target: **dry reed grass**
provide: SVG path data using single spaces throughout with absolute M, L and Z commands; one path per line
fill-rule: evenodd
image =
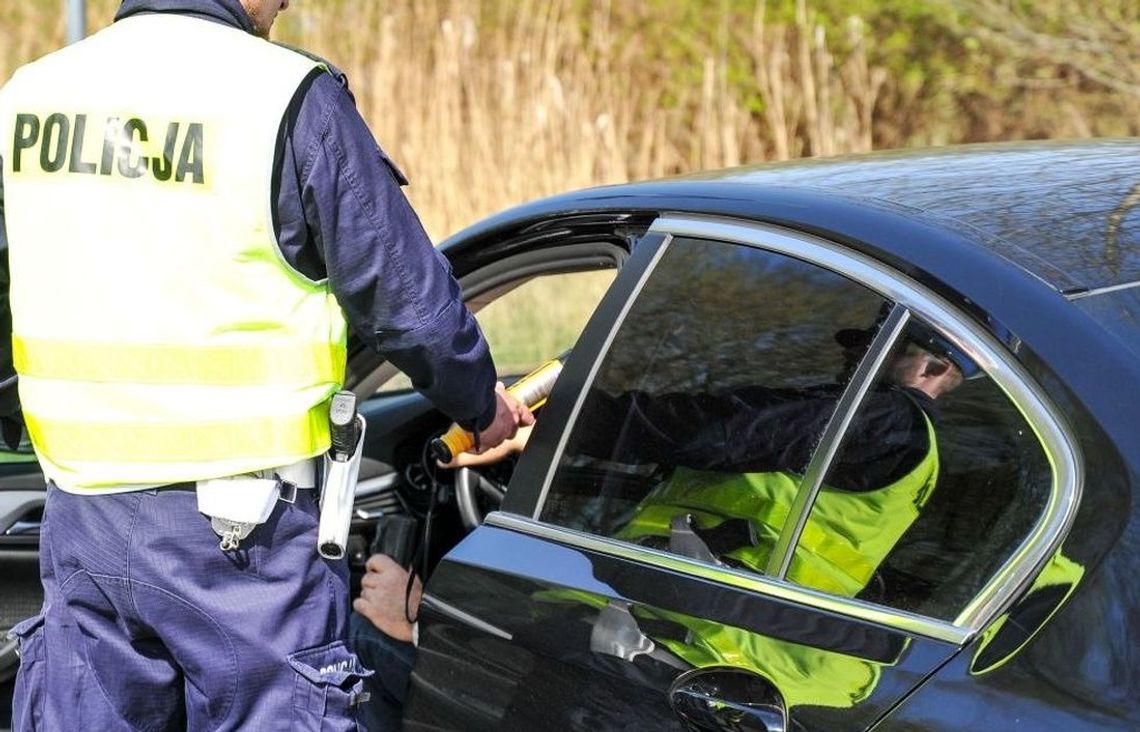
M 739 22 L 742 3 L 698 6 L 713 22 L 673 37 L 637 31 L 657 14 L 679 7 L 642 0 L 302 0 L 281 16 L 275 37 L 325 56 L 348 73 L 359 107 L 381 143 L 412 179 L 408 192 L 430 233 L 437 239 L 497 210 L 534 198 L 577 188 L 758 161 L 871 150 L 872 146 L 964 141 L 1001 137 L 1096 134 L 1096 122 L 1079 97 L 1065 98 L 1064 114 L 1036 114 L 1030 127 L 1023 107 L 1002 116 L 1001 89 L 974 110 L 979 96 L 975 91 L 953 112 L 963 119 L 936 119 L 918 100 L 923 90 L 902 92 L 905 82 L 878 65 L 871 50 L 877 41 L 860 18 L 847 19 L 842 37 L 829 37 L 806 0 L 787 0 L 794 12 L 775 23 L 764 0 L 756 0 L 750 22 Z M 0 0 L 0 79 L 20 63 L 57 47 L 64 39 L 62 3 Z M 88 0 L 91 32 L 109 23 L 119 0 Z M 1135 115 L 1122 113 L 1112 130 L 1139 131 Z M 680 61 L 666 52 L 670 44 L 685 47 Z
M 765 24 L 763 3 L 758 3 L 755 21 L 746 38 L 760 95 L 769 100 L 762 115 L 752 114 L 737 88 L 728 83 L 727 27 L 708 40 L 697 84 L 663 89 L 664 76 L 647 61 L 652 40 L 616 27 L 611 2 L 580 3 L 573 0 L 407 0 L 403 2 L 313 1 L 296 3 L 279 21 L 276 38 L 326 56 L 347 73 L 361 111 L 383 146 L 413 179 L 409 192 L 431 235 L 441 237 L 495 211 L 534 198 L 583 187 L 740 164 L 749 161 L 871 149 L 871 115 L 883 72 L 868 65 L 858 24 L 851 27 L 859 49 L 837 69 L 821 29 L 808 24 L 805 0 L 799 0 L 795 26 Z M 0 75 L 64 42 L 63 16 L 57 4 L 0 0 Z M 117 0 L 89 0 L 89 28 L 92 32 L 109 23 Z
M 974 92 L 950 120 L 939 119 L 919 102 L 924 87 L 909 88 L 873 60 L 874 37 L 860 18 L 847 19 L 843 38 L 830 38 L 805 0 L 789 0 L 793 13 L 774 23 L 764 0 L 756 0 L 750 20 L 723 2 L 716 8 L 695 5 L 715 22 L 694 28 L 673 29 L 652 14 L 681 7 L 640 0 L 302 0 L 280 17 L 275 38 L 323 55 L 347 72 L 358 106 L 382 145 L 412 177 L 408 193 L 431 235 L 438 239 L 488 214 L 531 199 L 581 187 L 655 177 L 757 161 L 870 150 L 875 145 L 923 144 L 1019 136 L 1089 135 L 1108 95 L 1065 96 L 1061 113 L 1025 114 L 1033 99 L 1017 108 L 997 89 L 984 99 Z M 519 313 L 546 314 L 546 322 L 569 322 L 574 313 L 587 312 L 605 287 L 602 279 L 590 279 L 569 290 L 564 282 L 518 290 L 511 308 L 490 309 L 480 316 L 510 371 L 561 348 L 563 337 L 540 323 L 530 328 Z M 0 80 L 17 66 L 62 45 L 65 35 L 62 1 L 0 0 Z M 91 33 L 110 22 L 119 0 L 88 0 L 88 26 Z M 1137 115 L 1109 106 L 1112 128 L 1138 133 Z M 525 344 L 526 351 L 508 351 L 511 342 Z

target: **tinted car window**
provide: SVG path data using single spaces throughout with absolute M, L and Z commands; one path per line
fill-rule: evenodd
M 834 594 L 851 596 L 945 620 L 953 620 L 1021 543 L 1041 516 L 1051 489 L 1051 468 L 1033 431 L 996 385 L 979 372 L 967 379 L 941 354 L 934 360 L 907 334 L 934 330 L 918 321 L 908 329 L 881 369 L 848 429 L 814 501 L 786 576 L 790 581 Z M 946 367 L 946 381 L 933 383 L 921 371 Z
M 867 343 L 844 347 L 835 338 L 842 329 L 873 330 L 885 303 L 880 296 L 838 275 L 794 259 L 753 248 L 696 240 L 676 240 L 669 246 L 621 326 L 588 393 L 554 475 L 541 519 L 573 528 L 761 572 L 788 512 L 788 501 L 758 505 L 747 487 L 733 483 L 760 473 L 779 476 L 775 489 L 783 496 L 795 495 L 805 468 Z
M 893 304 L 861 285 L 820 267 L 761 249 L 680 238 L 669 246 L 631 307 L 604 356 L 561 453 L 539 517 L 544 521 L 758 574 L 771 574 L 810 588 L 952 621 L 1025 540 L 1041 516 L 1052 488 L 1052 469 L 1032 428 L 1003 392 L 942 334 L 912 314 L 871 381 L 820 480 L 819 492 L 796 514 L 794 504 L 810 494 L 804 471 L 820 458 L 819 439 Z M 785 567 L 774 554 L 781 541 L 794 549 Z M 944 389 L 932 390 L 928 377 L 937 371 Z

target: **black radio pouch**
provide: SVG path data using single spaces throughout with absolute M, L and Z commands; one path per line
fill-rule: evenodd
M 419 523 L 415 518 L 404 515 L 386 515 L 377 519 L 375 526 L 375 534 L 370 553 L 381 553 L 390 557 L 401 566 L 407 569 L 411 567 L 414 557 L 419 528 Z

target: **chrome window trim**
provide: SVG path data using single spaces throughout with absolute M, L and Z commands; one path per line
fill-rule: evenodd
M 786 579 L 795 550 L 809 517 L 817 495 L 838 451 L 841 441 L 874 381 L 880 369 L 909 319 L 910 313 L 904 306 L 896 304 L 891 310 L 853 373 L 820 437 L 818 446 L 810 459 L 799 488 L 790 506 L 788 516 L 795 517 L 795 521 L 785 521 L 769 559 L 767 573 L 778 580 Z
M 1140 281 L 1136 281 L 1086 290 L 1081 291 L 1065 295 L 1067 300 L 1075 301 L 1091 297 L 1103 295 L 1140 287 Z
M 750 246 L 789 256 L 841 274 L 903 306 L 938 329 L 987 373 L 1023 416 L 1041 444 L 1052 469 L 1052 490 L 1040 520 L 1013 553 L 949 625 L 941 621 L 851 599 L 823 594 L 781 581 L 749 574 L 756 580 L 748 583 L 737 572 L 559 527 L 555 534 L 541 534 L 568 543 L 722 581 L 827 610 L 870 620 L 905 630 L 911 627 L 927 629 L 912 631 L 937 638 L 955 637 L 955 642 L 965 642 L 997 616 L 1034 577 L 1060 543 L 1075 515 L 1083 486 L 1083 467 L 1075 441 L 1061 416 L 1041 388 L 989 333 L 961 314 L 943 298 L 903 274 L 867 256 L 818 237 L 765 224 L 709 216 L 665 214 L 647 230 L 667 237 L 613 324 L 581 390 L 550 463 L 532 519 L 539 520 L 555 472 L 586 395 L 627 314 L 674 237 L 682 236 Z M 938 635 L 932 635 L 930 628 L 939 628 Z M 956 633 L 941 632 L 950 626 Z
M 969 631 L 949 623 L 852 599 L 835 596 L 746 571 L 710 564 L 610 538 L 586 533 L 513 514 L 498 511 L 487 514 L 485 525 L 527 535 L 584 550 L 650 565 L 698 578 L 861 620 L 892 629 L 958 645 L 964 644 L 970 636 Z

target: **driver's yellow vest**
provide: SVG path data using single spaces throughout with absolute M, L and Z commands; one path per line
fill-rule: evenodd
M 320 66 L 313 60 L 227 26 L 183 16 L 152 14 L 129 18 L 19 70 L 0 93 L 0 153 L 3 157 L 4 201 L 10 252 L 13 349 L 24 413 L 33 444 L 48 477 L 73 488 L 158 484 L 230 475 L 287 464 L 321 453 L 328 445 L 327 403 L 344 379 L 346 324 L 326 282 L 308 281 L 284 262 L 275 239 L 271 202 L 276 144 L 284 113 L 305 78 Z
M 787 577 L 792 582 L 838 595 L 855 596 L 868 584 L 876 569 L 917 517 L 937 482 L 939 464 L 934 427 L 923 412 L 929 446 L 925 455 L 913 469 L 890 485 L 868 491 L 852 492 L 822 486 L 794 551 Z M 741 519 L 748 522 L 750 541 L 723 554 L 756 572 L 766 573 L 768 561 L 788 517 L 802 477 L 788 472 L 746 473 L 718 473 L 679 468 L 667 482 L 644 499 L 632 519 L 617 536 L 631 541 L 650 536 L 669 537 L 672 517 L 685 513 L 692 515 L 696 529 L 713 529 L 728 520 Z

